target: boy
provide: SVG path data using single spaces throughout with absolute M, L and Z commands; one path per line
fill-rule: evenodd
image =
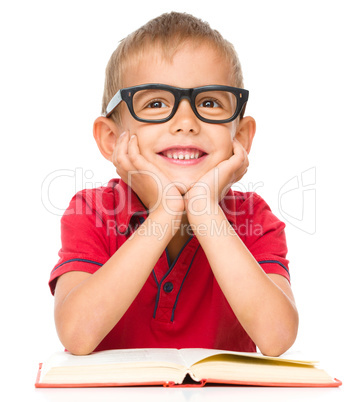
M 263 354 L 280 355 L 292 345 L 297 334 L 298 316 L 289 282 L 284 226 L 272 213 L 264 201 L 254 193 L 233 192 L 229 187 L 246 173 L 249 153 L 255 131 L 255 119 L 243 116 L 248 94 L 243 88 L 241 68 L 233 46 L 205 23 L 187 14 L 169 13 L 154 19 L 122 41 L 108 63 L 103 101 L 103 115 L 94 122 L 94 137 L 103 156 L 114 164 L 121 179 L 112 180 L 107 187 L 79 192 L 72 200 L 62 219 L 62 247 L 59 261 L 51 274 L 50 285 L 55 297 L 55 318 L 58 335 L 64 346 L 73 354 L 88 354 L 95 350 L 144 347 L 201 347 L 255 352 L 256 344 Z

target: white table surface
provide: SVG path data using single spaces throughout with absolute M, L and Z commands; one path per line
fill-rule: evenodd
M 306 388 L 279 388 L 257 387 L 225 387 L 183 388 L 172 389 L 160 387 L 111 388 L 75 389 L 20 389 L 11 391 L 15 401 L 16 400 L 60 402 L 83 401 L 87 402 L 98 401 L 102 402 L 111 401 L 143 401 L 147 402 L 151 401 L 158 402 L 162 401 L 167 402 L 193 401 L 216 402 L 228 400 L 245 401 L 267 401 L 282 402 L 296 401 L 300 402 L 313 401 L 328 401 L 337 402 L 344 401 L 350 402 L 356 400 L 356 396 L 344 385 L 339 388 L 322 388 L 318 389 Z

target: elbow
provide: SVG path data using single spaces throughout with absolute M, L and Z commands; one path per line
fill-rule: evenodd
M 283 339 L 279 339 L 276 341 L 267 342 L 259 347 L 260 350 L 263 355 L 274 357 L 277 357 L 285 353 L 293 344 L 296 338 L 297 337 L 286 337 Z
M 279 325 L 277 329 L 271 333 L 265 335 L 259 345 L 257 345 L 262 354 L 268 356 L 277 357 L 281 355 L 287 351 L 294 343 L 296 339 L 298 331 L 298 325 L 299 321 L 298 317 L 298 313 L 296 311 L 295 319 L 290 322 L 289 324 Z
M 78 337 L 64 336 L 59 336 L 61 342 L 67 351 L 74 355 L 82 356 L 91 354 L 95 349 L 97 345 L 95 343 L 95 345 L 89 340 L 84 340 L 84 341 Z
M 72 343 L 74 344 L 68 344 L 68 346 L 66 346 L 64 345 L 67 351 L 74 355 L 81 356 L 88 355 L 92 353 L 95 349 L 96 348 L 93 348 L 88 345 L 82 344 L 78 344 Z
M 87 355 L 93 352 L 96 348 L 100 342 L 98 342 L 94 338 L 92 333 L 89 333 L 82 328 L 78 328 L 75 326 L 70 326 L 68 323 L 60 325 L 56 325 L 57 329 L 57 333 L 60 341 L 67 351 L 74 355 L 82 356 L 83 355 Z
M 274 343 L 267 345 L 265 345 L 261 346 L 260 350 L 263 355 L 268 356 L 274 357 L 278 357 L 285 353 L 292 345 L 295 341 L 289 342 L 285 342 L 285 340 L 282 341 L 278 343 Z

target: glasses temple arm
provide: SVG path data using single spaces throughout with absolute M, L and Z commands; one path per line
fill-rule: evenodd
M 105 117 L 109 117 L 122 100 L 121 94 L 121 90 L 119 90 L 110 101 L 108 105 L 107 106 L 105 113 Z

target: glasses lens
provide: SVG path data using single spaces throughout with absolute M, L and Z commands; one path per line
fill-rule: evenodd
M 223 90 L 225 91 L 207 91 L 199 93 L 196 97 L 195 101 L 195 105 L 196 109 L 200 116 L 207 119 L 214 120 L 223 120 L 231 118 L 234 114 L 237 108 L 238 103 L 235 94 L 231 92 Z
M 175 99 L 174 94 L 169 91 L 165 90 L 157 89 L 147 89 L 145 90 L 140 90 L 134 94 L 132 102 L 134 111 L 136 115 L 140 118 L 148 120 L 158 120 L 166 118 L 170 115 L 173 109 Z

